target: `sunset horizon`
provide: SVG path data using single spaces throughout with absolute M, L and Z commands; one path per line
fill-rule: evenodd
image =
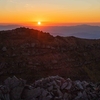
M 12 25 L 10 24 L 14 25 L 12 24 L 19 25 L 29 25 L 38 26 L 38 22 L 41 22 L 41 26 L 68 26 L 79 25 L 83 24 L 94 25 L 100 25 L 100 22 L 46 22 L 38 20 L 39 21 L 29 22 L 0 22 L 0 25 Z
M 29 0 L 20 0 L 22 1 L 16 0 L 0 0 L 0 13 L 1 11 L 0 18 L 0 23 L 18 24 L 31 25 L 36 25 L 37 27 L 39 21 L 41 22 L 41 26 L 54 26 L 58 25 L 59 26 L 63 25 L 63 26 L 68 24 L 68 25 L 76 23 L 84 24 L 93 23 L 100 23 L 100 1 L 98 0 L 90 0 L 92 1 L 87 0 L 81 1 L 83 0 L 75 0 L 77 1 L 71 0 L 54 0 L 56 1 L 50 0 L 46 0 L 48 1 L 43 0 L 39 1 L 33 0 L 35 1 Z

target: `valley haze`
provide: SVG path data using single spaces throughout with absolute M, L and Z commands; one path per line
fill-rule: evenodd
M 100 26 L 97 26 L 85 24 L 80 24 L 82 25 L 67 26 L 23 26 L 26 27 L 35 29 L 45 32 L 47 32 L 54 36 L 61 36 L 65 37 L 69 36 L 73 36 L 81 38 L 92 39 L 100 39 Z M 0 25 L 0 31 L 5 30 L 9 30 L 14 29 L 20 27 L 24 27 L 21 25 Z

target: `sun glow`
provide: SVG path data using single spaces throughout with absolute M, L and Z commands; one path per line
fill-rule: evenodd
M 38 25 L 41 25 L 41 22 L 39 20 Z

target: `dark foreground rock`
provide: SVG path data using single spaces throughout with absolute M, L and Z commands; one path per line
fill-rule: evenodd
M 63 78 L 58 76 L 52 76 L 45 78 L 43 78 L 34 82 L 33 84 L 29 85 L 27 85 L 25 80 L 21 79 L 19 79 L 14 76 L 15 77 L 10 78 L 10 77 L 5 80 L 0 86 L 0 100 L 100 100 L 100 83 L 95 84 L 91 82 L 82 81 L 76 80 L 77 81 L 72 81 L 70 78 L 66 79 Z

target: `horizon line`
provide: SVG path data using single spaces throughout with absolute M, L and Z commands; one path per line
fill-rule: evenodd
M 49 26 L 47 27 L 52 26 L 72 26 L 83 25 L 87 25 L 96 26 L 100 26 L 100 22 L 96 23 L 98 22 L 93 23 L 95 22 L 87 23 L 83 22 L 85 23 L 61 23 L 49 24 L 45 25 L 44 23 L 44 25 L 40 25 L 40 26 L 37 24 L 33 25 L 35 24 L 29 23 L 0 23 L 0 25 L 5 26 L 14 25 L 23 26 L 27 26 L 25 27 L 29 26 L 33 26 L 38 27 L 36 26 L 41 27 L 45 26 L 43 27 Z

